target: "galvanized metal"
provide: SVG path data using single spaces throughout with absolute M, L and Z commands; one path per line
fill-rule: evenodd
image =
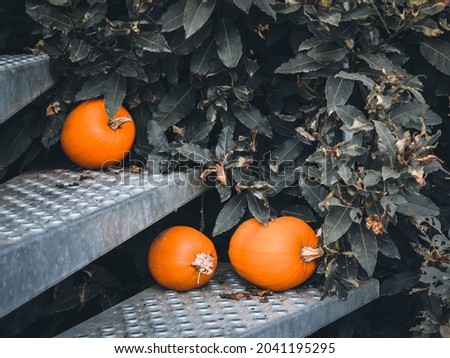
M 5 121 L 54 85 L 55 79 L 50 72 L 49 67 L 49 58 L 45 55 L 2 55 L 0 59 L 0 123 Z
M 262 303 L 258 298 L 237 300 L 221 299 L 220 294 L 243 291 L 249 284 L 239 277 L 228 264 L 222 264 L 222 270 L 204 287 L 186 292 L 179 292 L 168 290 L 156 285 L 80 324 L 62 333 L 57 337 L 149 337 L 160 338 L 183 337 L 305 337 L 349 313 L 374 300 L 380 295 L 378 281 L 374 280 L 363 282 L 359 288 L 350 291 L 347 300 L 343 301 L 334 296 L 321 300 L 321 293 L 315 288 L 305 286 L 268 296 L 268 303 Z
M 0 318 L 53 285 L 122 243 L 168 214 L 196 197 L 206 190 L 205 186 L 199 181 L 197 173 L 150 176 L 147 172 L 136 174 L 122 171 L 112 172 L 89 171 L 83 170 L 56 169 L 52 170 L 26 173 L 0 185 Z

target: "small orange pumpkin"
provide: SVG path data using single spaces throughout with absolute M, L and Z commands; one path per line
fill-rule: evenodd
M 74 108 L 67 116 L 62 129 L 60 140 L 62 148 L 67 157 L 76 164 L 84 168 L 91 169 L 96 169 L 105 168 L 118 162 L 123 160 L 125 154 L 129 152 L 134 141 L 135 135 L 135 126 L 130 114 L 124 107 L 120 107 L 117 113 L 111 118 L 108 117 L 103 99 L 91 99 L 83 102 Z
M 276 291 L 283 291 L 294 287 L 306 281 L 316 271 L 316 266 L 313 260 L 321 256 L 323 252 L 321 248 L 317 248 L 318 240 L 314 231 L 306 222 L 294 217 L 284 216 L 271 221 L 265 226 L 253 218 L 242 223 L 237 229 L 230 240 L 229 253 L 230 262 L 240 276 L 259 287 Z
M 185 226 L 175 226 L 169 228 L 162 232 L 154 239 L 149 248 L 148 257 L 148 267 L 153 277 L 161 286 L 178 291 L 185 291 L 202 286 L 212 278 L 217 268 L 218 260 L 214 245 L 209 238 L 199 231 L 191 227 Z

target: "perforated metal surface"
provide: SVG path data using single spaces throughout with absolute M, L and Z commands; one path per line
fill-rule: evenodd
M 108 173 L 93 171 L 56 169 L 47 171 L 26 173 L 0 185 L 0 317 L 11 311 L 46 289 L 115 247 L 197 196 L 207 189 L 198 181 L 195 173 L 181 173 L 168 176 L 148 176 L 147 172 L 136 174 L 126 172 Z
M 56 82 L 49 70 L 49 58 L 45 55 L 2 55 L 0 59 L 0 123 L 2 123 L 51 87 Z
M 268 303 L 261 303 L 257 297 L 250 300 L 244 299 L 238 301 L 220 298 L 220 293 L 242 292 L 249 284 L 239 277 L 229 265 L 221 263 L 222 268 L 206 286 L 186 292 L 178 292 L 155 286 L 148 289 L 112 308 L 59 335 L 59 337 L 153 337 L 158 338 L 181 337 L 303 337 L 309 335 L 328 324 L 377 298 L 379 294 L 378 282 L 374 280 L 363 283 L 360 288 L 351 291 L 346 301 L 339 301 L 337 297 L 329 297 L 320 301 L 320 292 L 314 288 L 301 287 L 268 296 Z

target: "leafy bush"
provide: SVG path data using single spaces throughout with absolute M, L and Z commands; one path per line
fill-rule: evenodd
M 107 111 L 112 115 L 123 102 L 131 110 L 138 128 L 134 153 L 146 163 L 151 173 L 159 173 L 194 164 L 201 167 L 205 181 L 217 187 L 223 205 L 212 233 L 216 236 L 233 229 L 247 211 L 263 224 L 279 213 L 302 217 L 318 229 L 327 255 L 319 269 L 324 275 L 324 295 L 335 293 L 344 298 L 348 289 L 359 284 L 357 280 L 375 275 L 383 280 L 382 289 L 385 294 L 395 294 L 412 288 L 432 297 L 423 314 L 423 322 L 415 329 L 425 335 L 449 336 L 450 245 L 447 220 L 436 203 L 436 189 L 445 182 L 446 173 L 435 151 L 440 135 L 441 116 L 448 108 L 442 109 L 439 99 L 449 96 L 450 54 L 450 30 L 448 1 L 381 0 L 349 2 L 312 1 L 308 2 L 263 0 L 189 0 L 184 1 L 144 0 L 27 0 L 27 13 L 40 24 L 42 38 L 36 47 L 52 57 L 52 68 L 61 78 L 50 105 L 42 142 L 47 149 L 58 142 L 58 135 L 67 112 L 78 101 L 104 95 Z M 421 261 L 404 262 L 411 246 Z

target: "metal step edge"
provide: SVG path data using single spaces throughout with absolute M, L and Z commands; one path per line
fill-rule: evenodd
M 110 172 L 91 171 L 74 169 L 54 169 L 24 173 L 0 185 L 0 318 L 10 312 L 138 233 L 199 195 L 208 188 L 198 180 L 199 173 L 195 171 L 165 175 L 149 175 L 148 172 L 132 173 L 124 171 Z
M 337 296 L 327 297 L 321 301 L 321 292 L 316 288 L 303 285 L 293 289 L 267 296 L 269 302 L 263 303 L 257 298 L 237 300 L 222 299 L 220 293 L 232 293 L 246 290 L 249 284 L 237 275 L 229 263 L 220 263 L 217 272 L 210 282 L 203 287 L 186 292 L 179 292 L 165 289 L 158 285 L 153 286 L 113 307 L 58 335 L 59 338 L 87 337 L 92 338 L 132 338 L 136 337 L 155 338 L 203 338 L 222 337 L 285 338 L 306 337 L 327 325 L 365 305 L 379 297 L 379 282 L 374 279 L 362 282 L 359 288 L 350 290 L 346 300 L 340 300 Z
M 50 61 L 48 55 L 30 55 L 24 54 L 22 55 L 4 55 L 0 56 L 0 81 L 1 85 L 0 100 L 0 123 L 4 122 L 39 96 L 53 86 L 56 82 L 55 78 L 50 72 L 49 65 Z

